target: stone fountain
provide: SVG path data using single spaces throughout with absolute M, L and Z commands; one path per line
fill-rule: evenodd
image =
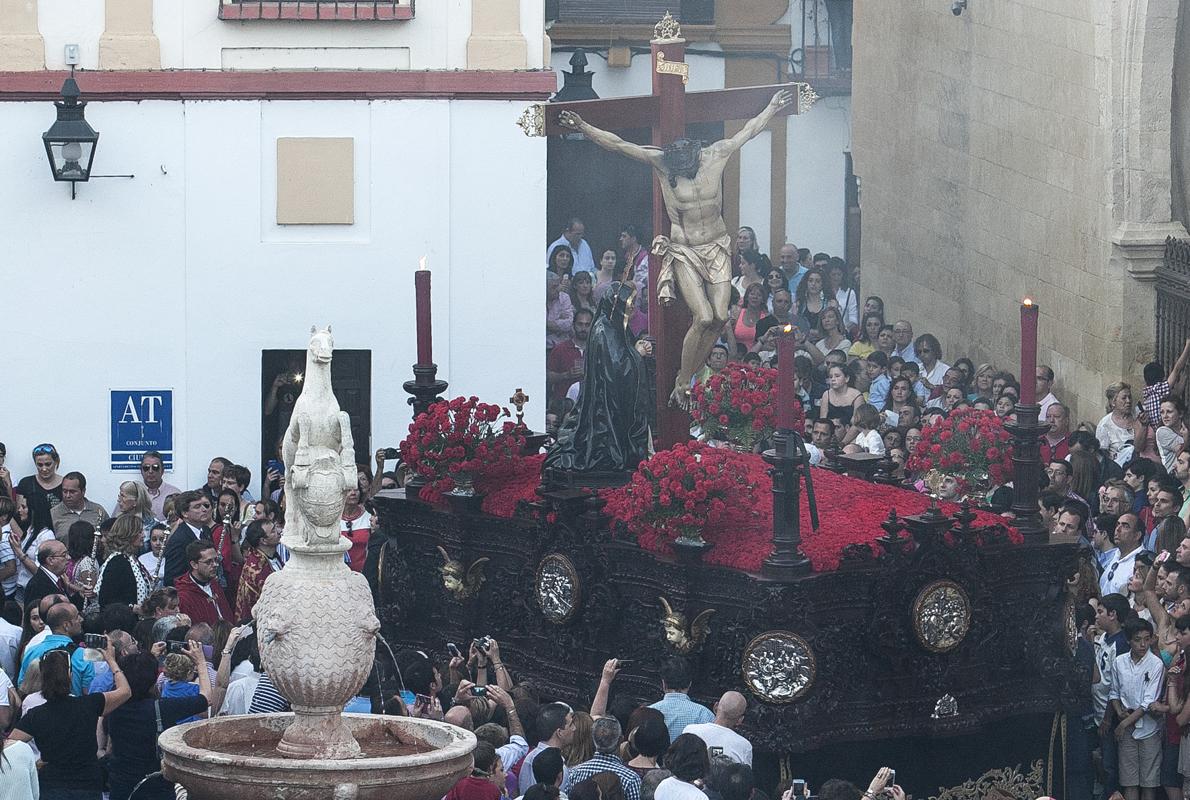
M 283 441 L 287 506 L 283 541 L 293 554 L 284 569 L 269 576 L 254 610 L 262 663 L 271 681 L 292 706 L 293 713 L 215 718 L 173 728 L 160 735 L 164 775 L 187 788 L 191 800 L 320 800 L 411 799 L 441 797 L 470 770 L 476 738 L 470 732 L 444 723 L 410 718 L 341 713 L 344 706 L 362 686 L 372 668 L 379 625 L 367 580 L 349 569 L 342 557 L 350 545 L 340 536 L 340 520 L 346 494 L 357 482 L 353 444 L 348 415 L 340 410 L 331 388 L 332 335 L 330 329 L 311 329 L 304 385 Z

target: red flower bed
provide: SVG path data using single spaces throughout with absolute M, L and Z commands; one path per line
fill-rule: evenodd
M 925 472 L 935 469 L 955 475 L 970 485 L 978 485 L 990 480 L 993 485 L 1000 485 L 1011 479 L 1012 469 L 1010 435 L 993 411 L 960 408 L 922 429 L 922 437 L 907 464 L 908 471 Z
M 810 558 L 815 573 L 837 570 L 845 550 L 870 548 L 873 556 L 882 552 L 877 540 L 886 534 L 880 525 L 894 508 L 901 517 L 921 513 L 929 506 L 929 499 L 923 494 L 855 479 L 826 470 L 812 468 L 820 521 L 819 532 L 812 531 L 803 490 L 801 523 L 803 552 Z M 714 545 L 704 556 L 704 562 L 748 572 L 760 572 L 763 560 L 772 550 L 772 499 L 768 465 L 757 455 L 718 450 L 730 460 L 730 469 L 738 471 L 741 487 L 726 500 L 718 522 L 702 529 L 703 537 Z M 484 493 L 483 512 L 502 518 L 513 518 L 521 501 L 536 502 L 544 455 L 515 458 L 504 470 L 487 474 L 477 481 L 477 490 Z M 676 533 L 623 518 L 632 504 L 627 497 L 627 486 L 599 492 L 607 501 L 606 512 L 635 531 L 638 543 L 645 551 L 672 556 L 670 545 Z M 1024 539 L 998 515 L 977 511 L 972 527 L 1003 527 L 1011 544 L 1020 544 Z M 942 512 L 953 515 L 958 509 L 956 504 L 941 503 Z
M 755 484 L 749 480 L 739 453 L 697 442 L 687 442 L 657 453 L 638 467 L 627 486 L 605 493 L 607 514 L 625 523 L 630 532 L 638 536 L 659 536 L 670 540 L 685 535 L 694 536 L 708 528 L 724 527 L 731 528 L 745 523 L 753 515 L 757 499 Z
M 833 571 L 838 568 L 844 549 L 854 545 L 869 545 L 875 555 L 882 548 L 875 542 L 886 533 L 880 526 L 893 508 L 901 517 L 919 513 L 929 506 L 929 497 L 899 488 L 875 484 L 816 468 L 812 470 L 820 520 L 819 531 L 812 530 L 803 491 L 801 525 L 803 550 L 810 559 L 815 572 Z M 703 529 L 703 537 L 714 545 L 704 556 L 703 562 L 751 572 L 759 572 L 764 558 L 772 551 L 772 517 L 771 480 L 767 473 L 768 467 L 758 455 L 733 453 L 744 473 L 744 481 L 750 488 L 730 504 L 722 522 Z M 647 551 L 670 555 L 672 537 L 654 528 L 638 531 L 638 543 Z M 977 512 L 973 527 L 1004 526 L 1004 520 L 996 514 Z M 609 512 L 624 505 L 617 496 L 626 490 L 621 488 L 606 491 Z M 1008 528 L 1008 539 L 1016 545 L 1024 540 L 1014 529 Z M 944 513 L 953 514 L 959 506 L 945 503 L 941 505 Z
M 693 387 L 691 415 L 701 428 L 704 438 L 728 440 L 750 448 L 757 442 L 771 437 L 775 431 L 776 410 L 780 402 L 795 402 L 801 417 L 800 402 L 779 397 L 776 386 L 777 370 L 738 363 L 730 363 L 720 371 Z
M 475 396 L 468 398 L 460 397 L 432 404 L 426 412 L 417 416 L 410 426 L 408 437 L 400 443 L 401 456 L 414 472 L 428 480 L 422 495 L 433 500 L 455 488 L 454 478 L 461 474 L 471 475 L 478 484 L 495 479 L 514 466 L 524 445 L 524 436 L 508 418 L 510 414 L 507 408 L 483 403 Z

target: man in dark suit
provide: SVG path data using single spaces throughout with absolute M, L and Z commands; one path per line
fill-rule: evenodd
M 212 502 L 202 491 L 188 491 L 180 494 L 175 498 L 175 507 L 181 517 L 181 522 L 167 541 L 163 552 L 164 564 L 161 577 L 165 586 L 172 586 L 175 579 L 190 569 L 186 553 L 187 545 L 200 539 L 210 539 L 211 533 L 208 524 L 211 516 Z
M 38 551 L 39 568 L 30 579 L 25 589 L 24 601 L 27 605 L 34 601 L 39 601 L 47 595 L 56 594 L 63 594 L 81 611 L 85 599 L 78 593 L 71 591 L 66 582 L 64 576 L 68 562 L 68 553 L 66 545 L 55 539 L 42 544 Z

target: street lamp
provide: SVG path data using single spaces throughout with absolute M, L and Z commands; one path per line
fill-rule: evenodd
M 87 182 L 90 178 L 95 149 L 99 135 L 85 120 L 86 101 L 80 100 L 80 91 L 72 72 L 71 76 L 66 79 L 61 90 L 62 101 L 56 101 L 57 119 L 50 129 L 43 134 L 43 142 L 55 181 L 71 183 L 72 200 L 75 196 L 75 187 L 78 182 Z

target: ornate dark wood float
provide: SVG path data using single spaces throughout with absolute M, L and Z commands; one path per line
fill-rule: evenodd
M 380 544 L 373 543 L 370 569 L 384 635 L 391 644 L 444 653 L 446 641 L 462 645 L 487 633 L 499 639 L 503 658 L 520 679 L 531 679 L 545 696 L 587 705 L 593 696 L 602 665 L 609 656 L 629 660 L 612 689 L 645 703 L 659 699 L 658 663 L 671 653 L 686 656 L 696 672 L 691 695 L 709 706 L 725 689 L 741 690 L 750 701 L 742 731 L 762 756 L 793 757 L 794 773 L 814 780 L 835 775 L 866 781 L 881 759 L 900 758 L 897 781 L 923 794 L 1002 767 L 1030 763 L 1045 755 L 1055 713 L 1075 703 L 1073 601 L 1064 586 L 1078 565 L 1076 545 L 1032 539 L 1017 545 L 982 542 L 968 520 L 930 512 L 884 524 L 902 546 L 889 546 L 875 559 L 844 558 L 837 570 L 783 581 L 699 563 L 683 563 L 641 549 L 607 524 L 598 500 L 574 490 L 554 491 L 509 520 L 462 509 L 440 510 L 394 490 L 375 497 L 383 519 Z

